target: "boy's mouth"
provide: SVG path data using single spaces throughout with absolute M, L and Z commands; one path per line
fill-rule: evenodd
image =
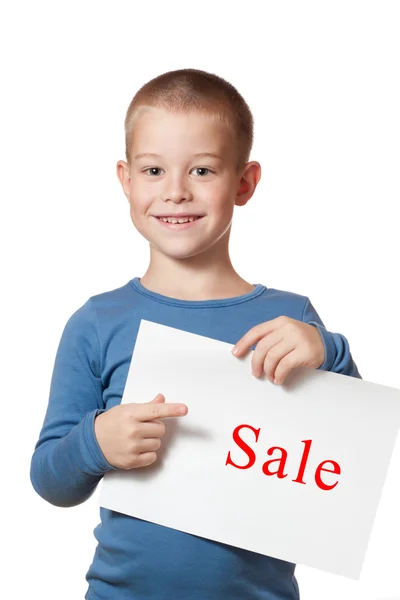
M 174 217 L 155 217 L 159 222 L 162 226 L 167 227 L 171 229 L 177 230 L 186 229 L 192 227 L 199 221 L 204 217 L 197 214 L 197 216 L 192 215 L 185 217 L 183 216 L 178 218 Z
M 164 222 L 175 223 L 182 223 L 191 222 L 200 218 L 202 218 L 202 216 L 198 215 L 183 215 L 179 217 L 175 216 L 161 216 L 155 217 Z

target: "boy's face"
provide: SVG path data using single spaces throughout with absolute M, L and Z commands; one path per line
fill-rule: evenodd
M 142 112 L 136 119 L 131 152 L 131 169 L 123 160 L 117 163 L 117 174 L 129 201 L 131 218 L 136 228 L 158 251 L 175 258 L 187 258 L 207 251 L 225 236 L 227 243 L 235 205 L 244 205 L 252 195 L 261 175 L 261 167 L 257 162 L 248 163 L 239 173 L 235 171 L 236 149 L 231 137 L 221 125 L 217 125 L 204 113 L 194 112 L 189 114 L 168 112 L 158 108 L 152 108 Z M 164 225 L 156 216 L 178 214 L 201 215 L 192 225 L 183 227 Z M 214 153 L 221 158 L 195 155 L 199 153 Z M 137 156 L 137 154 L 155 153 L 159 156 Z

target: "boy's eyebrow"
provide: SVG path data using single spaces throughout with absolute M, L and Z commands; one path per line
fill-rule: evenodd
M 207 156 L 216 158 L 222 160 L 223 160 L 221 156 L 215 153 L 205 152 L 201 153 L 199 153 L 192 155 L 195 157 L 203 157 Z M 139 153 L 135 155 L 134 159 L 138 159 L 147 156 L 151 156 L 159 158 L 163 158 L 159 155 L 154 153 Z

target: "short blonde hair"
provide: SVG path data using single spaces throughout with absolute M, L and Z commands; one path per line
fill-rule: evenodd
M 221 77 L 211 73 L 196 69 L 181 69 L 164 73 L 149 81 L 140 88 L 133 98 L 128 108 L 125 120 L 125 139 L 127 164 L 131 164 L 131 152 L 135 121 L 142 109 L 153 107 L 162 108 L 169 111 L 189 113 L 195 111 L 203 112 L 218 123 L 226 126 L 228 135 L 231 135 L 234 143 L 237 147 L 237 160 L 236 167 L 237 171 L 243 168 L 249 159 L 253 143 L 253 132 L 254 126 L 253 117 L 249 107 L 245 100 L 233 85 Z

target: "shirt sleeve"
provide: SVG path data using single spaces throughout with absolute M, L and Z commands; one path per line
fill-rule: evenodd
M 102 399 L 103 388 L 101 379 L 99 341 L 96 325 L 96 317 L 91 298 L 71 316 L 64 327 L 56 354 L 50 386 L 49 400 L 42 428 L 31 459 L 30 478 L 35 491 L 44 499 L 55 506 L 70 507 L 83 503 L 92 495 L 98 483 L 106 471 L 118 469 L 107 461 L 102 452 L 94 432 L 94 418 L 105 410 Z
M 349 343 L 347 339 L 344 335 L 327 331 L 321 319 L 312 304 L 309 298 L 307 298 L 302 317 L 302 321 L 316 327 L 320 334 L 324 345 L 325 353 L 325 358 L 323 364 L 316 370 L 325 370 L 362 379 L 357 367 L 351 355 L 350 350 Z

